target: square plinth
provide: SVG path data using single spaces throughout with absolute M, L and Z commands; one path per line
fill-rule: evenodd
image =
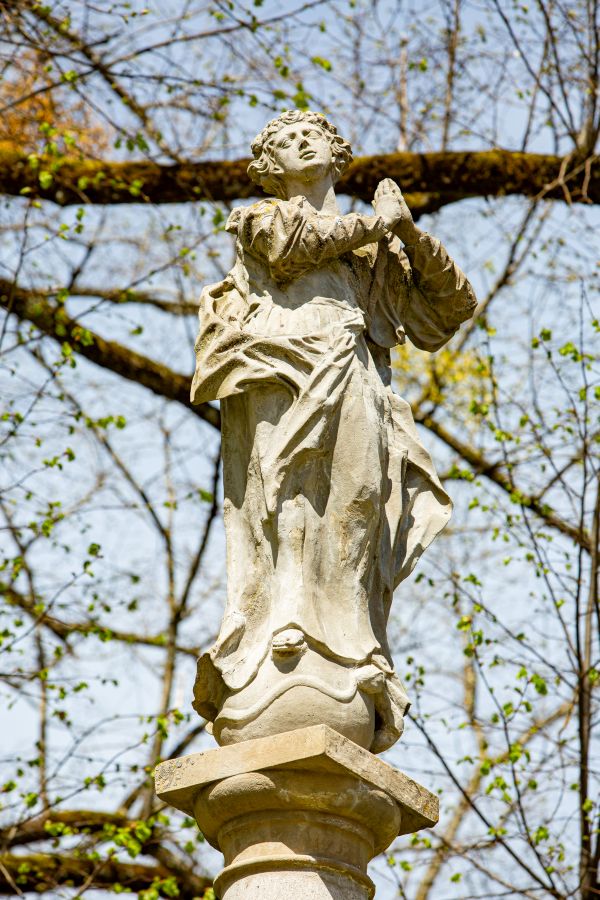
M 212 783 L 237 775 L 268 770 L 293 769 L 354 775 L 373 787 L 384 792 L 397 803 L 402 813 L 399 834 L 411 833 L 436 824 L 439 817 L 439 803 L 437 797 L 415 781 L 326 725 L 317 725 L 267 737 L 251 740 L 165 761 L 157 766 L 155 773 L 155 792 L 162 801 L 193 817 L 194 801 L 200 790 Z

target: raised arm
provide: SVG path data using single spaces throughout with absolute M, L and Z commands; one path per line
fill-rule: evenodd
M 404 327 L 407 335 L 417 348 L 433 352 L 445 344 L 458 329 L 461 324 L 472 316 L 477 304 L 473 289 L 463 272 L 450 257 L 440 241 L 427 233 L 416 229 L 412 243 L 404 244 L 404 252 L 410 264 L 410 274 L 411 288 L 408 302 L 404 315 Z
M 266 262 L 275 281 L 282 283 L 294 279 L 332 259 L 370 243 L 377 242 L 389 231 L 390 223 L 382 216 L 370 216 L 353 213 L 345 215 L 329 215 L 317 214 L 305 205 L 301 206 L 289 201 L 275 200 L 266 200 L 246 209 L 235 210 L 228 221 L 227 230 L 236 233 L 246 252 Z
M 397 205 L 397 221 L 391 230 L 404 244 L 403 250 L 391 243 L 390 252 L 395 258 L 396 268 L 399 263 L 407 282 L 408 291 L 402 310 L 403 327 L 408 337 L 420 349 L 433 352 L 445 344 L 457 330 L 461 324 L 472 316 L 477 303 L 472 287 L 463 272 L 450 257 L 440 241 L 417 227 L 399 188 L 393 181 L 386 179 L 378 186 L 373 204 L 377 213 L 381 211 L 384 197 L 388 203 L 394 198 Z

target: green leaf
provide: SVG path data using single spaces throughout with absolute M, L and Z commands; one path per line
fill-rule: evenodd
M 44 170 L 40 170 L 38 177 L 39 183 L 42 189 L 46 190 L 50 188 L 53 182 L 53 176 L 50 171 Z
M 320 67 L 326 71 L 332 71 L 332 64 L 328 59 L 318 56 L 311 57 L 311 62 L 315 65 Z

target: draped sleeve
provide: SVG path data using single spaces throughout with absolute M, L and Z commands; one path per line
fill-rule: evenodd
M 236 233 L 245 253 L 259 259 L 268 266 L 269 272 L 274 281 L 280 284 L 291 281 L 323 265 L 329 261 L 371 243 L 379 241 L 386 234 L 386 227 L 381 217 L 353 213 L 345 215 L 328 215 L 314 211 L 308 204 L 270 199 L 244 209 L 234 210 L 227 223 L 227 230 Z
M 450 257 L 440 241 L 424 232 L 416 244 L 403 246 L 397 237 L 390 237 L 380 242 L 374 269 L 369 305 L 369 338 L 380 347 L 390 348 L 404 341 L 405 334 L 417 348 L 433 352 L 443 346 L 455 333 L 461 324 L 472 316 L 477 303 L 472 287 L 463 272 Z

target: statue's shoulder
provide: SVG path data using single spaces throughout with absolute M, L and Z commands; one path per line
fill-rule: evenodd
M 237 207 L 231 212 L 226 224 L 225 228 L 227 232 L 235 234 L 239 233 L 244 224 L 257 219 L 261 219 L 265 217 L 272 216 L 278 207 L 288 203 L 277 198 L 266 198 L 249 205 Z

